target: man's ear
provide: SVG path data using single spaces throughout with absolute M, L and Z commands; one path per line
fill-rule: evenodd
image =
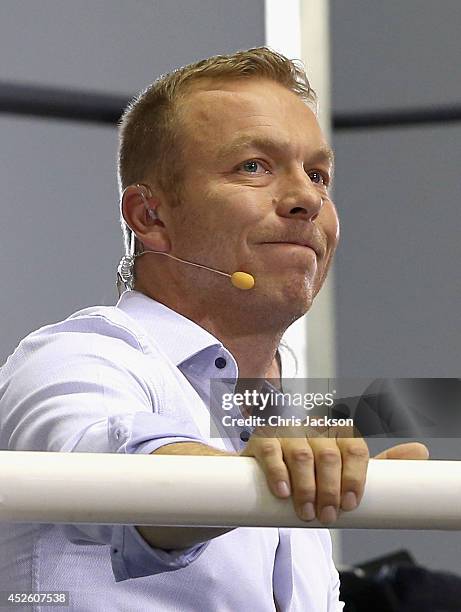
M 167 229 L 161 219 L 161 214 L 160 210 L 161 203 L 160 199 L 155 197 L 148 186 L 143 184 L 129 185 L 124 191 L 122 196 L 121 209 L 122 215 L 126 223 L 135 234 L 138 240 L 149 250 L 168 252 L 171 250 L 171 243 L 169 238 Z

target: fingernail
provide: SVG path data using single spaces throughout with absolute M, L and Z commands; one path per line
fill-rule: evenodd
M 276 484 L 276 489 L 277 493 L 281 496 L 286 497 L 290 495 L 290 490 L 287 482 L 285 481 L 278 481 Z
M 337 514 L 336 510 L 334 506 L 326 506 L 321 510 L 320 517 L 320 521 L 323 523 L 331 523 L 337 520 Z
M 302 507 L 301 515 L 304 520 L 308 520 L 309 521 L 314 519 L 315 517 L 315 512 L 314 505 L 310 502 L 306 502 Z
M 345 493 L 344 494 L 342 498 L 341 506 L 343 510 L 348 511 L 355 509 L 357 506 L 357 497 L 355 493 L 350 491 Z

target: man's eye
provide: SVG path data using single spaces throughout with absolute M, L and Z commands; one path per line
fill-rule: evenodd
M 309 177 L 310 177 L 312 182 L 314 183 L 323 185 L 328 186 L 328 181 L 327 177 L 322 174 L 321 172 L 317 171 L 313 171 L 309 173 Z
M 241 167 L 246 171 L 250 173 L 254 174 L 258 172 L 258 167 L 264 172 L 266 172 L 266 170 L 261 163 L 255 160 L 250 160 L 245 162 L 244 162 Z

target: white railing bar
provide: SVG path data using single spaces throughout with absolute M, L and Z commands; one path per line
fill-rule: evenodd
M 280 501 L 270 493 L 262 470 L 254 458 L 215 456 L 122 455 L 118 454 L 0 451 L 0 522 L 81 523 L 155 525 L 313 527 L 323 526 L 316 521 L 305 523 L 296 517 L 290 499 Z M 342 512 L 334 528 L 423 529 L 461 530 L 461 461 L 370 460 L 365 493 L 360 507 L 353 512 Z

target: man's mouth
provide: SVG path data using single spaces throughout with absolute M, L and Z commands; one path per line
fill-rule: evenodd
M 320 250 L 319 245 L 310 240 L 298 239 L 291 239 L 287 240 L 283 239 L 285 240 L 269 241 L 262 244 L 275 244 L 291 246 L 296 246 L 309 249 L 315 252 L 316 256 L 320 256 Z

